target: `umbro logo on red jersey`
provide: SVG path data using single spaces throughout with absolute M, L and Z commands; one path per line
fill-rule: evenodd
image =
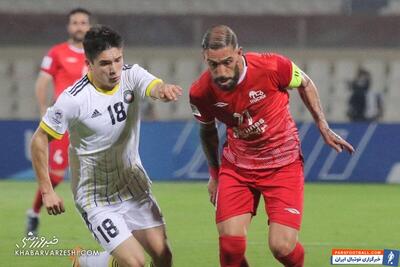
M 223 107 L 228 106 L 228 103 L 220 102 L 218 102 L 214 104 L 214 106 L 222 108 Z
M 102 115 L 97 109 L 95 109 L 91 116 L 91 118 L 95 118 Z
M 286 208 L 283 210 L 285 210 L 293 214 L 298 214 L 299 216 L 300 213 L 301 212 L 294 208 Z
M 250 103 L 255 103 L 265 98 L 266 97 L 265 93 L 261 90 L 256 91 L 252 90 L 249 93 Z
M 67 57 L 66 60 L 68 63 L 74 63 L 78 62 L 78 59 L 75 57 Z

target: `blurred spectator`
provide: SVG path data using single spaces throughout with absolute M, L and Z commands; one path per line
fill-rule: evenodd
M 366 116 L 367 96 L 368 91 L 371 83 L 371 76 L 369 72 L 361 68 L 357 72 L 355 79 L 349 83 L 349 88 L 351 91 L 351 95 L 349 101 L 348 117 L 352 121 L 363 121 L 367 120 Z
M 371 74 L 366 69 L 360 68 L 357 73 L 355 79 L 349 83 L 349 88 L 351 91 L 351 95 L 349 101 L 348 117 L 352 121 L 367 121 L 378 120 L 382 116 L 383 110 L 383 106 L 382 99 L 379 93 L 370 90 L 371 80 Z

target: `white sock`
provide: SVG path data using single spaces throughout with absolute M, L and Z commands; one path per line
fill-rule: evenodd
M 113 266 L 111 267 L 116 267 L 118 266 L 115 260 L 108 252 L 104 251 L 99 254 L 100 255 L 80 256 L 79 259 L 79 263 L 81 267 L 108 267 Z
M 27 214 L 31 217 L 39 217 L 39 213 L 34 212 L 34 210 L 33 209 L 29 209 L 27 212 Z

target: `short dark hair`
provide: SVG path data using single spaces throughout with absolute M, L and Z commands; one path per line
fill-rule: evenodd
M 73 9 L 69 12 L 67 16 L 68 20 L 69 20 L 71 16 L 77 14 L 77 13 L 81 13 L 85 14 L 89 17 L 89 21 L 91 20 L 91 16 L 92 16 L 91 12 L 86 9 L 79 7 L 74 9 Z
M 235 34 L 231 28 L 225 25 L 218 25 L 212 27 L 207 30 L 203 37 L 202 42 L 202 46 L 203 50 L 212 49 L 218 49 L 223 48 L 228 46 L 232 46 L 233 48 L 237 48 L 238 46 L 238 42 L 236 34 Z
M 83 45 L 86 57 L 89 61 L 93 62 L 98 55 L 105 50 L 112 48 L 123 48 L 123 41 L 121 35 L 111 28 L 107 26 L 101 25 L 96 25 L 91 28 L 86 34 L 83 41 Z

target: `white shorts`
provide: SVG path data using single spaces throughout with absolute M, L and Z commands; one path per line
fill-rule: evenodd
M 110 253 L 125 240 L 132 236 L 132 231 L 157 227 L 165 224 L 161 211 L 154 197 L 150 194 L 145 198 L 141 200 L 136 200 L 130 199 L 120 203 L 107 206 L 93 208 L 81 214 L 87 226 L 101 246 Z

